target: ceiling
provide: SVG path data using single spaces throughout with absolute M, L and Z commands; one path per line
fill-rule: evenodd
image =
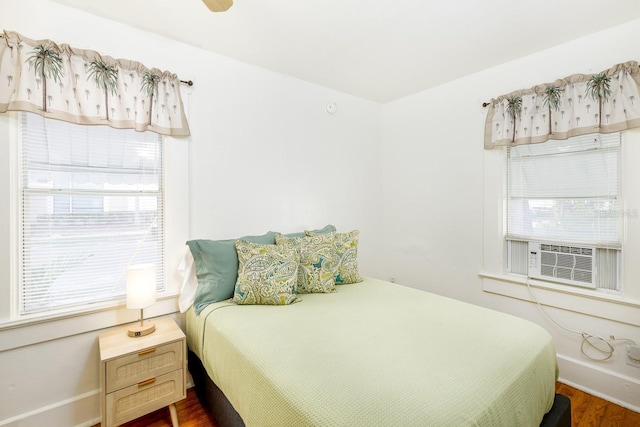
M 640 17 L 640 0 L 394 0 L 234 0 L 234 5 L 225 13 L 211 13 L 200 0 L 52 0 L 60 3 L 250 63 L 373 101 L 385 103 L 443 83 Z

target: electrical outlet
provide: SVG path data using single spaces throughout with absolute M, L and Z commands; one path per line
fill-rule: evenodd
M 627 347 L 627 364 L 635 367 L 640 368 L 640 346 L 634 345 L 630 345 L 628 346 Z

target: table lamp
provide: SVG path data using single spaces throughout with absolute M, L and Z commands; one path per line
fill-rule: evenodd
M 155 325 L 149 322 L 144 323 L 144 318 L 143 309 L 152 305 L 156 300 L 156 272 L 155 265 L 151 264 L 139 264 L 128 267 L 126 271 L 126 287 L 127 309 L 140 309 L 140 323 L 130 326 L 128 332 L 128 336 L 133 337 L 141 337 L 155 332 Z

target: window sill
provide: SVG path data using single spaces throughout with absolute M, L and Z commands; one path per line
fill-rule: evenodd
M 572 311 L 595 317 L 611 320 L 635 326 L 640 326 L 640 319 L 637 314 L 640 307 L 640 301 L 634 300 L 617 295 L 560 285 L 533 279 L 529 279 L 523 276 L 485 273 L 478 273 L 483 281 L 483 291 L 535 303 L 536 299 L 543 305 Z M 534 291 L 535 299 L 531 296 L 526 281 Z
M 0 323 L 0 352 L 44 342 L 133 322 L 139 319 L 139 310 L 127 309 L 124 304 L 105 306 L 88 311 L 78 312 L 70 312 L 54 316 L 41 316 Z M 155 304 L 144 310 L 145 319 L 179 312 L 178 301 L 178 295 L 159 296 Z

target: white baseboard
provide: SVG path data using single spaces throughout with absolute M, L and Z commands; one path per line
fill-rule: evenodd
M 628 377 L 618 373 L 592 365 L 576 359 L 566 357 L 562 355 L 557 356 L 559 368 L 559 381 L 582 391 L 609 401 L 636 412 L 640 412 L 640 370 L 637 378 Z
M 33 426 L 63 426 L 90 427 L 101 422 L 100 416 L 99 397 L 100 390 L 96 390 L 73 397 L 69 399 L 63 400 L 4 420 L 0 419 L 0 426 L 14 427 Z
M 0 427 L 50 426 L 59 426 L 90 427 L 95 425 L 101 423 L 99 399 L 100 391 L 99 389 L 64 400 L 6 419 L 0 419 Z M 187 388 L 193 387 L 193 383 L 190 375 L 188 376 Z

